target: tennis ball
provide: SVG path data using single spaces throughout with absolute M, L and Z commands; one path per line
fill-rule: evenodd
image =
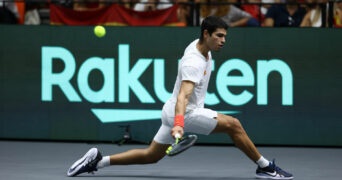
M 105 36 L 106 32 L 106 30 L 103 26 L 99 25 L 95 26 L 94 30 L 94 34 L 98 37 L 100 38 L 104 36 Z

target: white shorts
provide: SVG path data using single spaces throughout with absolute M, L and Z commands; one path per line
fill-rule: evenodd
M 185 133 L 187 132 L 206 135 L 210 134 L 213 131 L 217 124 L 217 120 L 215 119 L 217 116 L 217 112 L 210 109 L 204 108 L 197 108 L 190 111 L 185 114 L 184 129 Z M 162 117 L 162 124 L 160 128 L 154 138 L 154 141 L 161 144 L 169 144 L 173 143 L 174 139 L 171 135 L 171 130 L 173 127 L 175 113 L 174 112 L 175 106 L 173 102 L 168 102 L 163 106 Z

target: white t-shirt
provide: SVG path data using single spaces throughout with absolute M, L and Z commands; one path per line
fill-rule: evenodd
M 200 53 L 196 46 L 199 40 L 197 39 L 191 43 L 185 50 L 184 54 L 179 64 L 178 69 L 178 73 L 173 91 L 172 98 L 171 96 L 171 101 L 175 103 L 177 101 L 177 97 L 179 92 L 182 81 L 186 80 L 194 82 L 195 84 L 194 90 L 189 100 L 186 111 L 192 110 L 196 108 L 204 108 L 204 103 L 205 97 L 207 90 L 211 72 L 212 61 L 212 57 L 210 51 L 208 54 L 209 58 L 207 59 Z

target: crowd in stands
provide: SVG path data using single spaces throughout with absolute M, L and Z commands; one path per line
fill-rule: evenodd
M 77 11 L 94 11 L 105 7 L 113 3 L 117 4 L 133 11 L 144 12 L 162 10 L 177 5 L 177 15 L 180 22 L 184 22 L 188 26 L 195 26 L 200 24 L 203 18 L 212 15 L 219 16 L 231 27 L 342 27 L 342 0 L 111 0 L 66 0 L 58 5 Z M 0 0 L 0 24 L 23 24 L 30 25 L 49 24 L 48 20 L 49 16 L 49 3 L 46 1 L 34 1 L 30 2 L 20 1 L 12 1 Z M 47 1 L 52 3 L 56 1 Z M 47 19 L 44 24 L 44 18 Z

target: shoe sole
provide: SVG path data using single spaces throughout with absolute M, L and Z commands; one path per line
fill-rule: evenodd
M 290 180 L 294 178 L 292 177 L 276 177 L 264 175 L 260 175 L 256 174 L 255 177 L 258 179 L 268 179 L 283 180 Z
M 82 165 L 85 161 L 87 158 L 91 158 L 91 160 L 93 160 L 97 157 L 98 151 L 98 149 L 96 148 L 91 148 L 83 157 L 78 160 L 71 166 L 67 172 L 67 176 L 72 177 L 72 176 L 76 176 L 78 171 L 83 167 Z

